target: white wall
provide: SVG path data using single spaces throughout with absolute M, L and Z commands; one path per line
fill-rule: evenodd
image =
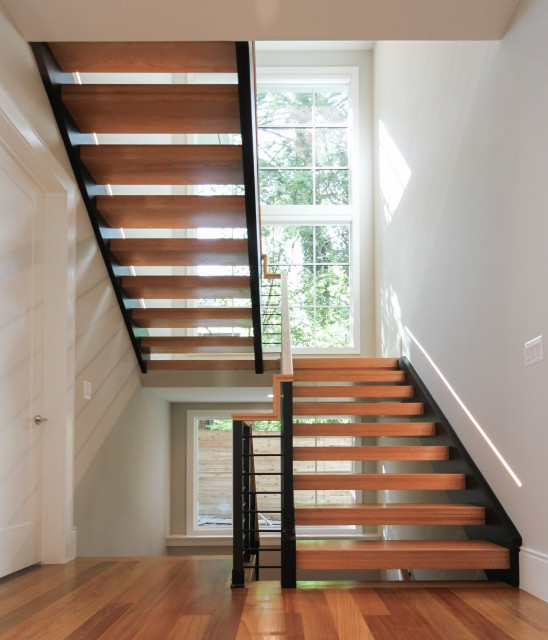
M 548 145 L 548 44 L 544 27 L 548 24 L 548 3 L 538 0 L 523 1 L 506 38 L 497 43 L 378 43 L 375 52 L 375 127 L 381 120 L 412 173 L 397 208 L 398 189 L 392 180 L 392 213 L 385 214 L 380 192 L 376 194 L 378 353 L 396 354 L 400 336 L 413 361 L 523 536 L 524 550 L 521 554 L 522 587 L 548 600 L 548 475 L 546 471 L 548 396 L 548 363 L 524 368 L 523 343 L 540 334 L 548 335 L 548 316 L 546 240 L 548 236 L 546 157 Z M 440 382 L 430 365 L 410 340 L 405 325 L 414 333 L 524 484 L 520 489 Z
M 162 555 L 165 551 L 169 505 L 169 462 L 170 440 L 169 428 L 170 412 L 169 403 L 150 392 L 137 387 L 123 411 L 112 424 L 106 437 L 77 482 L 75 493 L 75 520 L 77 527 L 77 547 L 79 556 L 109 556 Z M 107 414 L 110 407 L 101 406 Z
M 169 406 L 167 401 L 149 398 L 148 393 L 141 390 L 139 372 L 122 319 L 83 204 L 78 198 L 76 240 L 76 298 L 69 301 L 69 307 L 75 302 L 76 328 L 75 356 L 76 366 L 75 395 L 75 523 L 79 529 L 78 551 L 81 555 L 93 551 L 105 556 L 114 549 L 110 544 L 100 545 L 106 525 L 115 530 L 123 525 L 122 514 L 113 513 L 109 523 L 86 516 L 95 499 L 94 494 L 86 489 L 86 479 L 93 470 L 113 463 L 107 440 L 112 435 L 111 442 L 124 433 L 127 440 L 127 450 L 122 446 L 118 446 L 119 459 L 115 461 L 120 478 L 130 478 L 137 467 L 156 477 L 156 488 L 163 482 L 167 497 L 167 470 L 169 466 L 169 452 L 165 445 L 169 437 Z M 0 83 L 69 175 L 73 175 L 29 46 L 16 31 L 0 4 Z M 167 502 L 136 487 L 136 495 L 141 497 L 139 505 L 133 505 L 135 518 L 143 516 L 140 533 L 142 545 L 133 544 L 132 553 L 158 553 L 158 544 L 152 552 L 148 540 L 165 538 L 168 509 Z M 121 501 L 125 496 L 126 486 L 112 482 L 109 488 L 111 499 Z M 91 381 L 94 394 L 92 401 L 83 401 L 83 379 Z M 152 433 L 157 434 L 154 453 L 147 462 L 146 456 L 151 446 Z M 158 410 L 158 417 L 152 420 L 150 413 L 152 405 Z M 47 246 L 47 251 L 62 251 L 59 246 Z M 163 503 L 163 515 L 157 518 L 159 505 Z M 130 428 L 142 437 L 132 439 Z M 59 309 L 59 314 L 68 313 L 67 309 Z M 57 283 L 50 282 L 52 292 Z M 84 541 L 94 540 L 89 547 Z M 128 450 L 135 460 L 128 459 Z

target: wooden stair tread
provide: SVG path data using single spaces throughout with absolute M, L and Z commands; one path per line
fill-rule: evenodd
M 131 309 L 131 320 L 142 328 L 181 328 L 227 326 L 247 327 L 252 326 L 252 313 L 249 307 L 239 307 L 233 308 L 229 307 L 209 308 L 157 308 Z
M 294 371 L 294 382 L 306 381 L 345 382 L 403 382 L 405 375 L 403 371 L 395 370 L 333 370 L 298 370 Z
M 119 196 L 114 196 L 98 196 L 96 200 L 97 208 L 110 227 L 119 228 L 166 229 L 208 227 L 215 228 L 246 228 L 245 207 L 245 196 Z
M 230 352 L 251 352 L 253 345 L 253 337 L 238 337 L 230 336 L 226 337 L 208 336 L 174 337 L 163 337 L 144 337 L 140 339 L 141 349 L 146 353 L 152 353 L 156 354 L 165 353 L 202 353 L 223 351 Z
M 410 541 L 400 540 L 379 541 L 375 540 L 316 541 L 300 539 L 297 543 L 297 569 L 437 569 L 505 569 L 509 567 L 509 550 L 489 542 L 473 540 L 414 540 Z
M 400 403 L 384 403 L 380 402 L 368 403 L 347 403 L 343 402 L 327 403 L 316 403 L 295 403 L 293 407 L 293 415 L 298 416 L 315 416 L 338 415 L 366 415 L 370 416 L 387 415 L 422 415 L 424 410 L 423 404 L 410 402 Z
M 189 145 L 89 145 L 81 147 L 81 160 L 98 184 L 145 185 L 243 184 L 242 147 L 235 145 Z
M 186 238 L 180 239 L 168 238 L 141 238 L 137 239 L 111 239 L 109 248 L 111 252 L 122 265 L 147 266 L 194 266 L 201 265 L 236 266 L 245 266 L 249 265 L 248 248 L 248 242 L 244 239 L 208 239 Z
M 293 436 L 357 436 L 370 437 L 393 436 L 431 436 L 435 435 L 435 427 L 434 423 L 426 422 L 400 422 L 396 423 L 293 423 Z
M 465 474 L 445 474 L 427 473 L 425 474 L 294 474 L 294 490 L 321 489 L 331 489 L 336 490 L 345 489 L 368 490 L 393 489 L 410 490 L 465 490 Z
M 245 360 L 241 359 L 233 360 L 228 359 L 210 360 L 192 360 L 188 359 L 180 360 L 169 360 L 156 359 L 147 361 L 147 371 L 165 371 L 210 370 L 255 370 L 255 364 L 254 360 Z M 279 370 L 280 366 L 279 360 L 269 360 L 263 360 L 263 365 L 265 370 Z
M 293 390 L 293 398 L 312 397 L 344 397 L 353 398 L 357 397 L 366 398 L 409 398 L 413 396 L 414 392 L 413 386 L 404 385 L 394 386 L 387 385 L 377 386 L 330 386 L 326 385 L 318 386 L 302 386 L 294 385 Z
M 294 461 L 327 460 L 441 460 L 449 460 L 449 449 L 445 446 L 347 446 L 314 447 L 298 446 L 293 449 Z
M 135 73 L 237 73 L 235 46 L 233 42 L 52 42 L 49 46 L 61 69 L 66 72 Z
M 485 508 L 475 505 L 443 503 L 438 504 L 424 503 L 414 504 L 410 503 L 400 504 L 362 504 L 317 506 L 319 505 L 295 505 L 295 520 L 298 525 L 366 525 L 396 524 L 449 525 L 483 525 L 485 521 Z
M 398 369 L 398 358 L 336 358 L 310 358 L 296 357 L 293 361 L 294 371 L 298 370 L 339 369 L 343 369 L 347 370 L 354 369 Z
M 122 287 L 130 297 L 138 299 L 164 299 L 237 298 L 241 299 L 250 298 L 250 280 L 248 276 L 123 276 L 122 281 Z
M 80 130 L 84 133 L 218 133 L 240 133 L 240 127 L 238 85 L 180 84 L 103 85 L 77 84 L 62 86 L 62 99 Z

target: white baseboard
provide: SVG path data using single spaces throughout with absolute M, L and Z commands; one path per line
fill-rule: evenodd
M 519 555 L 520 559 L 520 588 L 537 597 L 548 602 L 548 555 L 526 547 L 522 547 Z

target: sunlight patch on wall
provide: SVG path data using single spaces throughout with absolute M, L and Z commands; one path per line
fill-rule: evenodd
M 380 187 L 383 204 L 383 208 L 386 225 L 388 226 L 392 220 L 393 216 L 399 205 L 411 176 L 411 171 L 403 156 L 382 121 L 379 121 L 379 173 Z
M 460 398 L 437 366 L 407 326 L 404 328 L 412 340 L 426 358 L 466 415 L 494 453 L 504 467 L 518 486 L 521 487 L 522 483 L 487 435 L 483 429 Z

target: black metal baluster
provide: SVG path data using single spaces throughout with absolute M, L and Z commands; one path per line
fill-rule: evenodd
M 233 561 L 232 580 L 231 587 L 245 587 L 244 570 L 244 549 L 243 526 L 243 469 L 242 465 L 243 457 L 243 421 L 233 421 Z
M 282 500 L 281 549 L 281 588 L 296 588 L 296 540 L 293 483 L 293 401 L 292 382 L 281 382 L 280 412 L 282 436 L 281 481 Z

